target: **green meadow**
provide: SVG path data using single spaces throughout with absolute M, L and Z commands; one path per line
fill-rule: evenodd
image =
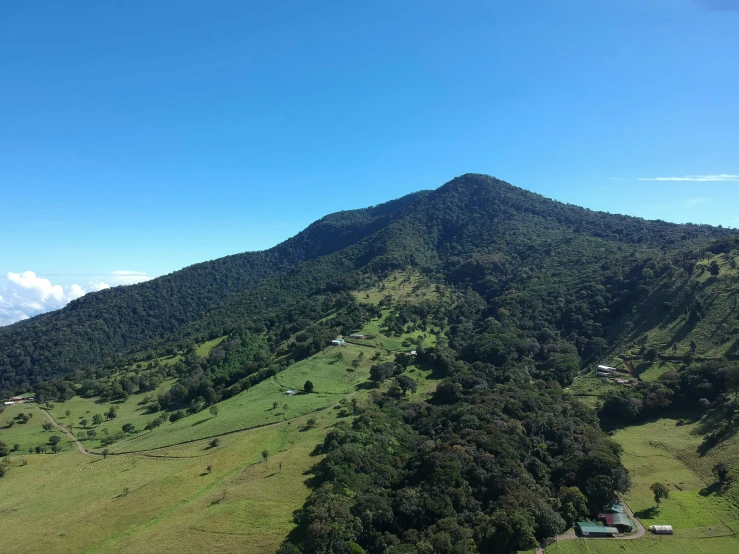
M 330 427 L 350 416 L 350 398 L 364 403 L 374 386 L 368 382 L 371 364 L 394 359 L 392 354 L 371 347 L 350 345 L 329 348 L 290 367 L 234 397 L 219 403 L 216 417 L 206 410 L 150 431 L 141 432 L 108 447 L 108 457 L 81 455 L 73 442 L 57 430 L 45 431 L 41 425 L 47 420 L 36 405 L 9 406 L 0 417 L 0 440 L 12 445 L 19 444 L 19 450 L 8 457 L 9 471 L 0 483 L 0 533 L 3 552 L 204 552 L 223 550 L 256 553 L 275 551 L 293 526 L 292 515 L 305 501 L 310 468 L 321 459 L 314 450 Z M 126 402 L 100 402 L 94 398 L 75 397 L 65 402 L 56 402 L 49 410 L 57 421 L 77 434 L 95 428 L 97 437 L 82 441 L 86 448 L 100 452 L 99 442 L 106 428 L 111 434 L 130 422 L 140 431 L 156 414 L 147 413 L 147 405 L 175 382 L 171 379 L 157 391 L 131 395 Z M 409 401 L 428 397 L 438 384 L 429 371 L 410 366 L 406 373 L 418 382 L 418 391 Z M 50 435 L 62 436 L 60 453 L 28 454 L 28 448 L 47 443 Z M 91 423 L 93 414 L 104 414 L 112 406 L 117 406 L 117 417 L 96 426 Z M 34 414 L 27 423 L 2 426 L 21 412 Z M 312 394 L 301 393 L 307 379 L 316 386 Z M 284 396 L 288 388 L 300 392 L 294 396 Z M 219 434 L 217 446 L 210 443 Z M 269 453 L 265 462 L 262 451 Z
M 613 438 L 623 447 L 622 460 L 630 474 L 634 486 L 624 498 L 644 526 L 667 524 L 674 526 L 674 536 L 650 536 L 635 540 L 591 539 L 564 540 L 546 548 L 546 554 L 668 553 L 673 554 L 691 553 L 731 554 L 739 552 L 739 509 L 729 495 L 719 495 L 711 486 L 713 479 L 708 468 L 721 458 L 736 467 L 735 459 L 718 453 L 702 462 L 697 450 L 702 441 L 698 423 L 678 425 L 678 419 L 665 418 L 623 429 L 616 432 Z M 669 487 L 669 498 L 663 499 L 658 508 L 649 487 L 655 482 L 662 482 Z M 735 445 L 726 445 L 733 457 Z
M 283 371 L 234 397 L 218 403 L 218 416 L 211 415 L 208 410 L 184 418 L 173 423 L 166 422 L 160 427 L 150 432 L 145 432 L 109 446 L 110 452 L 126 452 L 158 448 L 250 428 L 272 424 L 279 424 L 296 417 L 334 406 L 351 394 L 368 380 L 372 354 L 375 350 L 352 345 L 342 347 L 330 347 L 310 358 L 294 364 Z M 314 384 L 314 392 L 307 394 L 301 390 L 308 379 Z M 298 391 L 295 396 L 285 396 L 288 389 Z M 355 359 L 359 360 L 356 369 L 351 363 Z M 364 355 L 360 361 L 361 351 Z
M 211 447 L 208 439 L 168 449 L 157 457 L 138 455 L 91 457 L 72 451 L 43 455 L 10 455 L 10 471 L 0 484 L 0 531 L 3 552 L 204 552 L 222 549 L 253 553 L 274 551 L 293 525 L 291 515 L 303 502 L 308 493 L 305 472 L 321 458 L 310 455 L 328 427 L 336 422 L 337 412 L 330 410 L 315 415 L 315 427 L 307 430 L 304 417 L 294 420 L 295 425 L 258 429 L 221 438 L 218 447 Z M 267 461 L 262 458 L 263 449 L 269 453 Z

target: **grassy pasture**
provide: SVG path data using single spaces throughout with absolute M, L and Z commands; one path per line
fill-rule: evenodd
M 695 451 L 701 442 L 700 436 L 696 433 L 695 424 L 678 426 L 675 419 L 661 419 L 641 425 L 637 425 L 618 431 L 613 438 L 624 448 L 622 460 L 630 472 L 634 486 L 625 498 L 645 526 L 656 524 L 670 524 L 674 526 L 676 537 L 706 537 L 731 534 L 739 529 L 739 509 L 727 499 L 707 490 L 711 482 L 704 479 L 690 467 L 681 461 L 677 454 L 689 450 Z M 663 501 L 659 509 L 655 510 L 655 503 L 649 486 L 656 481 L 665 483 L 670 488 L 670 498 Z
M 330 347 L 312 357 L 292 365 L 275 376 L 256 385 L 249 390 L 218 404 L 219 413 L 216 417 L 205 411 L 172 423 L 167 422 L 157 429 L 117 443 L 108 448 L 115 453 L 149 449 L 189 441 L 242 429 L 280 422 L 311 412 L 332 406 L 351 393 L 368 380 L 373 349 L 351 345 L 343 347 Z M 315 389 L 313 393 L 286 397 L 284 392 L 290 388 L 300 392 L 307 379 L 314 383 Z M 352 367 L 351 362 L 359 357 L 360 351 L 365 353 L 357 368 Z M 278 408 L 273 408 L 273 402 L 278 402 Z
M 546 554 L 734 554 L 739 551 L 739 540 L 734 537 L 721 537 L 699 540 L 670 537 L 650 537 L 648 538 L 626 541 L 620 541 L 604 539 L 582 539 L 559 542 L 546 548 Z
M 43 456 L 23 456 L 29 464 L 20 466 L 20 456 L 11 455 L 11 470 L 0 482 L 0 532 L 3 539 L 2 552 L 204 552 L 225 549 L 242 552 L 273 552 L 292 526 L 291 513 L 302 504 L 308 492 L 305 473 L 320 458 L 309 455 L 329 426 L 336 422 L 336 412 L 331 410 L 316 415 L 317 427 L 306 431 L 300 419 L 294 425 L 259 429 L 222 438 L 219 447 L 209 448 L 207 440 L 169 449 L 158 458 L 135 455 L 90 458 L 73 451 Z M 265 449 L 271 453 L 268 462 L 262 462 L 261 452 Z
M 327 349 L 220 405 L 219 416 L 202 413 L 110 447 L 114 452 L 139 449 L 142 444 L 156 447 L 201 436 L 207 438 L 142 454 L 111 454 L 106 458 L 82 456 L 67 443 L 65 451 L 55 455 L 10 455 L 11 471 L 0 482 L 0 536 L 11 538 L 4 541 L 2 552 L 208 552 L 212 551 L 273 552 L 292 527 L 292 512 L 302 505 L 309 491 L 305 484 L 309 469 L 321 458 L 312 454 L 327 430 L 343 417 L 339 410 L 326 410 L 300 416 L 321 406 L 332 405 L 355 391 L 357 399 L 365 400 L 370 389 L 360 386 L 367 381 L 373 349 L 351 346 Z M 68 408 L 71 422 L 101 406 L 92 399 L 77 398 L 54 406 L 53 411 L 64 424 Z M 42 415 L 37 410 L 29 424 L 8 429 L 34 445 L 50 435 L 41 429 Z M 437 383 L 427 370 L 411 367 L 407 373 L 419 383 L 419 391 L 409 399 L 423 398 L 433 391 Z M 209 447 L 210 435 L 266 420 L 282 424 L 222 436 L 216 448 Z M 126 418 L 150 419 L 140 414 L 134 394 L 120 409 L 116 427 Z M 308 378 L 315 383 L 317 393 L 284 398 L 285 388 L 299 389 Z M 351 367 L 360 352 L 365 352 L 358 368 Z M 265 449 L 270 453 L 267 463 L 262 462 L 261 452 Z M 14 406 L 2 416 L 12 415 L 22 407 Z M 317 420 L 314 428 L 306 428 L 309 417 Z M 274 399 L 280 403 L 278 410 L 271 410 Z M 283 405 L 292 401 L 286 414 Z
M 693 554 L 697 553 L 716 554 L 727 554 L 739 552 L 739 508 L 726 497 L 717 495 L 707 487 L 712 481 L 694 470 L 697 466 L 686 462 L 686 452 L 695 452 L 702 439 L 695 424 L 676 426 L 677 420 L 667 418 L 618 430 L 613 437 L 624 449 L 622 459 L 632 478 L 633 488 L 624 498 L 645 527 L 656 524 L 672 524 L 676 533 L 672 536 L 647 536 L 641 539 L 625 541 L 605 539 L 582 539 L 561 541 L 546 548 L 546 554 L 614 554 L 618 553 Z M 669 498 L 663 500 L 658 510 L 649 486 L 658 480 L 670 488 Z

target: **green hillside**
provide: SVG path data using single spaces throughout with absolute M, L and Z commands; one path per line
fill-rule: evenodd
M 712 459 L 732 459 L 739 372 L 736 349 L 737 232 L 705 226 L 679 225 L 596 212 L 555 202 L 484 175 L 464 175 L 437 189 L 372 208 L 330 215 L 274 249 L 208 262 L 147 283 L 88 296 L 61 310 L 0 330 L 0 384 L 4 394 L 32 392 L 37 403 L 7 407 L 0 417 L 0 439 L 7 468 L 0 482 L 3 533 L 29 525 L 31 517 L 47 520 L 45 533 L 32 545 L 20 540 L 15 550 L 120 552 L 167 544 L 183 552 L 207 550 L 210 544 L 227 551 L 334 552 L 516 552 L 562 532 L 580 518 L 590 518 L 608 501 L 643 486 L 623 446 L 621 431 L 610 437 L 600 429 L 644 424 L 676 408 L 693 415 L 681 433 L 696 430 L 674 456 L 705 484 Z M 606 381 L 593 374 L 599 362 L 632 372 L 629 385 Z M 28 487 L 49 502 L 33 501 L 27 510 L 17 510 L 18 493 Z M 80 503 L 89 494 L 89 511 L 51 516 L 65 504 Z M 46 427 L 43 409 L 80 440 L 84 453 L 61 429 Z M 57 472 L 63 482 L 53 492 L 42 472 Z M 730 513 L 734 484 L 718 495 Z M 132 507 L 151 495 L 157 498 L 139 511 Z M 279 463 L 290 465 L 290 481 L 284 481 Z

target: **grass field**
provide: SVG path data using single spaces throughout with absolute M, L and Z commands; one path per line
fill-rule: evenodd
M 205 411 L 185 418 L 173 423 L 167 422 L 157 429 L 117 443 L 109 447 L 112 452 L 125 452 L 155 448 L 230 432 L 236 430 L 281 422 L 311 412 L 332 406 L 351 393 L 368 380 L 373 349 L 349 345 L 343 347 L 330 347 L 310 358 L 294 364 L 275 376 L 256 385 L 249 390 L 218 404 L 219 412 L 216 417 Z M 314 393 L 286 397 L 284 392 L 290 389 L 301 391 L 306 380 L 311 380 L 315 386 Z M 351 362 L 358 357 L 360 352 L 365 353 L 357 368 L 352 367 Z M 273 402 L 278 402 L 278 408 L 273 408 Z
M 302 505 L 309 491 L 305 483 L 310 468 L 321 459 L 312 453 L 328 429 L 347 415 L 341 409 L 315 411 L 338 403 L 352 394 L 364 402 L 372 387 L 366 386 L 374 349 L 350 345 L 326 350 L 289 368 L 245 392 L 219 404 L 218 417 L 203 412 L 111 446 L 107 458 L 84 456 L 65 438 L 63 451 L 57 454 L 14 453 L 9 456 L 10 470 L 0 483 L 0 534 L 3 538 L 1 552 L 180 552 L 234 551 L 251 553 L 274 552 L 292 527 L 292 512 Z M 17 405 L 4 410 L 0 422 L 10 419 L 19 411 L 35 412 L 29 423 L 0 430 L 0 440 L 34 445 L 48 440 L 51 434 L 40 427 L 45 420 L 37 408 Z M 56 403 L 52 411 L 62 424 L 74 423 L 110 407 L 90 399 L 76 397 L 66 403 Z M 119 418 L 101 425 L 119 428 L 125 422 L 136 422 L 137 427 L 155 416 L 142 413 L 141 395 L 132 395 L 126 403 L 119 404 Z M 418 382 L 419 390 L 410 400 L 425 398 L 437 386 L 429 371 L 411 367 L 407 373 Z M 221 436 L 219 446 L 210 447 L 210 436 L 265 423 L 279 424 Z M 284 397 L 287 388 L 300 390 L 308 378 L 315 384 L 316 393 Z M 163 446 L 167 448 L 139 454 L 126 452 Z M 268 462 L 262 462 L 262 449 L 270 452 Z M 365 352 L 356 369 L 351 363 Z M 308 419 L 316 419 L 314 428 L 306 425 Z M 383 353 L 380 361 L 393 359 Z
M 568 541 L 561 541 L 545 550 L 547 554 L 561 554 L 660 553 L 664 552 L 672 554 L 693 553 L 729 554 L 739 552 L 739 508 L 726 497 L 718 495 L 709 487 L 713 480 L 695 470 L 699 466 L 685 453 L 693 452 L 693 460 L 699 458 L 696 450 L 702 440 L 696 423 L 677 426 L 677 419 L 667 418 L 622 429 L 615 433 L 614 438 L 624 449 L 622 459 L 632 478 L 633 488 L 624 498 L 645 527 L 657 524 L 672 524 L 675 535 L 660 537 L 650 536 L 630 541 L 596 539 Z M 670 489 L 669 498 L 662 501 L 658 510 L 649 487 L 655 482 L 663 482 Z
M 688 450 L 695 451 L 701 442 L 700 435 L 696 433 L 696 424 L 678 426 L 676 419 L 661 419 L 656 421 L 618 431 L 613 438 L 624 447 L 623 462 L 630 472 L 634 486 L 626 497 L 630 506 L 645 525 L 670 524 L 675 527 L 675 537 L 707 537 L 732 534 L 739 530 L 739 509 L 727 499 L 714 493 L 710 493 L 706 488 L 713 480 L 707 481 L 681 460 L 676 454 Z M 654 511 L 655 503 L 649 486 L 656 481 L 665 483 L 670 489 L 670 498 L 663 501 L 659 509 Z
M 11 470 L 0 482 L 0 534 L 3 538 L 2 552 L 204 552 L 225 549 L 242 552 L 273 552 L 292 526 L 291 515 L 303 502 L 308 492 L 304 473 L 319 459 L 310 454 L 329 426 L 336 422 L 336 411 L 317 414 L 316 428 L 307 431 L 298 419 L 295 424 L 255 430 L 222 438 L 220 447 L 208 448 L 208 440 L 168 449 L 165 457 L 125 456 L 87 457 L 75 452 L 63 452 L 55 455 L 11 456 Z M 261 454 L 265 448 L 272 455 L 263 464 Z M 20 459 L 27 459 L 28 465 L 20 466 Z
M 674 537 L 649 537 L 649 538 L 626 541 L 619 541 L 604 539 L 582 539 L 559 542 L 545 549 L 547 554 L 736 554 L 739 550 L 739 541 L 733 537 L 721 537 L 703 540 L 685 539 Z

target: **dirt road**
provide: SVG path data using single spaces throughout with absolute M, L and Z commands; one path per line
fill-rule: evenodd
M 67 429 L 59 424 L 48 411 L 40 407 L 38 408 L 45 416 L 49 422 L 72 440 L 76 444 L 78 449 L 81 454 L 89 456 L 101 456 L 101 454 L 94 453 L 87 450 L 78 439 L 74 436 L 72 432 Z

